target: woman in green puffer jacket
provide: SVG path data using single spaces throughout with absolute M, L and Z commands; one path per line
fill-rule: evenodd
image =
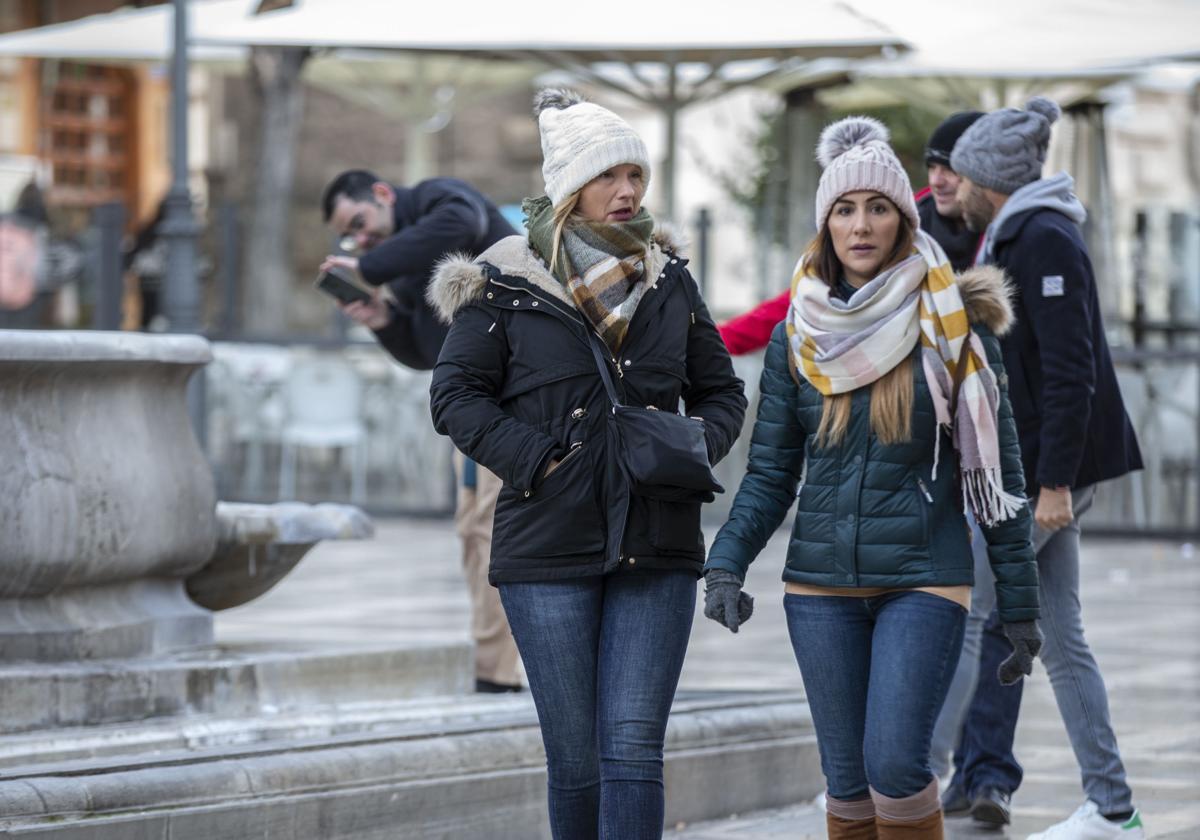
M 706 615 L 734 630 L 750 616 L 753 600 L 740 589 L 747 569 L 800 495 L 783 575 L 788 628 L 816 726 L 827 790 L 827 821 L 830 838 L 942 837 L 937 785 L 928 764 L 931 733 L 959 655 L 974 573 L 965 508 L 981 523 L 994 573 L 1000 614 L 1015 652 L 1001 667 L 1001 680 L 1012 683 L 1029 673 L 1040 644 L 1036 571 L 1020 456 L 996 334 L 1006 330 L 1012 318 L 1003 274 L 984 268 L 955 278 L 940 247 L 920 229 L 911 186 L 878 121 L 851 117 L 825 129 L 817 152 L 824 169 L 816 197 L 819 232 L 796 268 L 788 314 L 767 348 L 747 473 L 705 565 Z

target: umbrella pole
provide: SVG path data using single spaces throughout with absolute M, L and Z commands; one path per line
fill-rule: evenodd
M 668 85 L 667 96 L 662 105 L 666 119 L 666 147 L 663 165 L 664 201 L 664 214 L 667 221 L 675 221 L 676 205 L 676 182 L 677 120 L 680 103 L 677 97 L 677 64 L 672 60 L 668 65 Z
M 174 40 L 171 77 L 172 93 L 171 121 L 172 125 L 172 184 L 165 199 L 166 211 L 159 232 L 167 241 L 167 256 L 164 310 L 171 332 L 194 333 L 200 331 L 200 297 L 196 273 L 196 245 L 199 228 L 193 216 L 188 184 L 188 105 L 187 0 L 174 0 Z M 202 448 L 206 442 L 204 374 L 192 376 L 188 389 L 188 407 L 192 424 Z
M 166 210 L 160 232 L 167 240 L 167 271 L 164 310 L 172 332 L 198 332 L 200 327 L 200 306 L 196 272 L 196 240 L 199 230 L 192 213 L 192 205 L 188 185 L 188 76 L 189 68 L 187 52 L 187 0 L 174 0 L 174 43 L 171 78 L 172 92 L 171 115 L 172 157 L 172 183 L 165 200 Z

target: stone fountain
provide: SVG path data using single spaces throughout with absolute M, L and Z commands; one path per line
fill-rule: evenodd
M 239 606 L 269 591 L 320 540 L 370 536 L 371 522 L 356 508 L 334 505 L 248 505 L 217 503 L 211 472 L 191 431 L 185 395 L 188 378 L 211 359 L 203 338 L 112 333 L 0 331 L 0 621 L 0 835 L 65 840 L 390 840 L 404 838 L 546 838 L 544 759 L 536 718 L 528 695 L 476 696 L 468 693 L 472 680 L 470 643 L 418 641 L 403 645 L 214 644 L 213 611 Z M 817 792 L 816 751 L 806 707 L 794 695 L 708 694 L 677 700 L 668 732 L 668 819 L 689 820 L 797 801 Z

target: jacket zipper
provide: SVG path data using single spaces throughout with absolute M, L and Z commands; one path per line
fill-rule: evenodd
M 933 498 L 924 481 L 919 476 L 917 479 L 917 484 L 921 493 L 929 504 L 933 504 Z
M 586 323 L 586 319 L 574 312 L 568 312 L 562 308 L 559 302 L 548 299 L 527 288 L 516 287 L 502 283 L 493 278 L 489 278 L 489 282 L 493 283 L 500 287 L 511 291 L 524 292 L 556 309 L 573 321 L 578 322 L 582 321 L 603 343 L 603 339 L 593 326 Z M 619 531 L 622 542 L 628 519 L 629 501 L 627 497 L 621 519 L 621 526 Z M 609 356 L 612 363 L 617 372 L 619 378 L 623 380 L 624 376 L 619 364 L 610 351 Z M 617 553 L 618 567 L 624 556 L 623 546 L 619 543 Z

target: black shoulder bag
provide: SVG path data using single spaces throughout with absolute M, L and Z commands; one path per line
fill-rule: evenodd
M 712 501 L 714 493 L 723 493 L 724 489 L 714 476 L 709 461 L 703 421 L 672 412 L 624 405 L 618 396 L 609 368 L 597 346 L 598 336 L 589 336 L 589 344 L 612 406 L 612 421 L 620 464 L 634 494 L 668 501 Z

